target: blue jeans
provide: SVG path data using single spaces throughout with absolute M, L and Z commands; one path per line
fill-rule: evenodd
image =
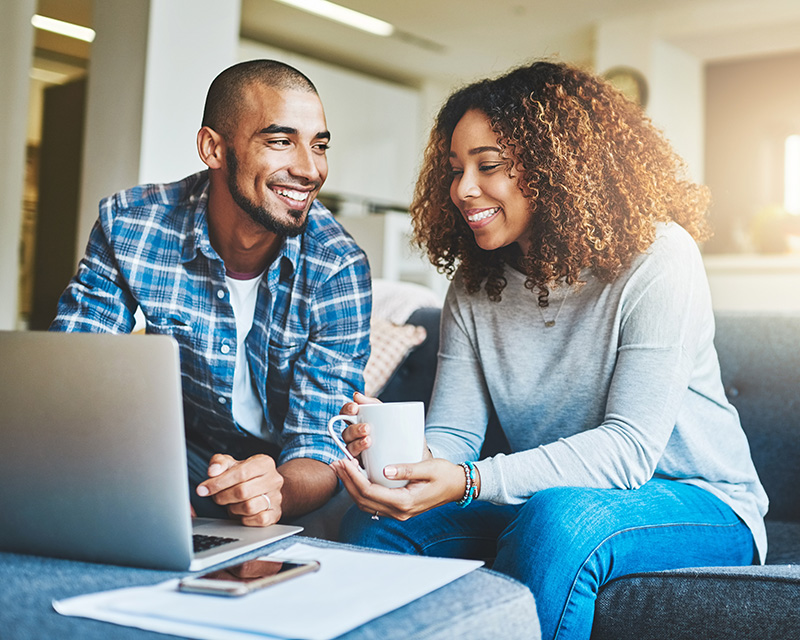
M 540 491 L 522 505 L 496 505 L 479 501 L 463 509 L 454 504 L 444 505 L 403 522 L 382 516 L 378 521 L 353 507 L 342 520 L 341 542 L 422 555 L 484 559 L 495 558 L 493 568 L 522 581 L 534 594 L 543 638 L 588 639 L 591 633 L 595 601 L 600 587 L 612 580 L 628 574 L 697 566 L 748 565 L 754 561 L 755 547 L 751 532 L 728 506 L 711 493 L 697 487 L 669 480 L 653 479 L 637 490 L 592 489 L 565 487 Z

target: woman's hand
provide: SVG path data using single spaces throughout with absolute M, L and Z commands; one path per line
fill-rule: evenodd
M 461 499 L 464 493 L 466 480 L 463 468 L 446 460 L 430 458 L 419 463 L 390 465 L 384 469 L 384 475 L 391 480 L 409 480 L 408 484 L 401 488 L 387 488 L 369 481 L 354 462 L 348 459 L 341 459 L 331 464 L 331 466 L 356 504 L 365 512 L 380 515 L 387 515 L 400 520 L 405 520 L 438 506 Z
M 348 450 L 353 457 L 358 459 L 361 453 L 371 445 L 370 426 L 368 423 L 357 423 L 347 427 L 342 433 L 342 438 Z M 382 402 L 376 398 L 370 397 L 356 391 L 352 401 L 344 404 L 339 414 L 348 415 L 358 415 L 359 406 L 369 404 L 378 404 Z M 423 443 L 423 453 L 422 460 L 429 460 L 433 457 L 425 441 Z

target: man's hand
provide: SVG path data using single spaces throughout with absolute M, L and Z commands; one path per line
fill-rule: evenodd
M 217 504 L 227 506 L 230 514 L 240 517 L 243 524 L 251 526 L 266 526 L 277 522 L 282 514 L 282 495 L 283 477 L 277 472 L 274 460 L 266 455 L 256 455 L 240 462 L 226 454 L 215 454 L 210 461 L 208 471 L 209 479 L 197 486 L 197 495 L 204 497 L 212 497 Z
M 349 452 L 355 458 L 359 458 L 360 454 L 371 445 L 370 430 L 370 426 L 365 423 L 356 423 L 346 428 L 342 433 L 342 437 Z M 370 397 L 358 392 L 354 392 L 353 401 L 344 404 L 339 413 L 343 415 L 351 415 L 356 416 L 361 405 L 370 404 L 379 404 L 382 402 L 376 398 Z

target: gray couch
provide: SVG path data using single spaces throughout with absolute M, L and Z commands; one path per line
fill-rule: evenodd
M 713 567 L 631 575 L 608 583 L 598 596 L 592 640 L 719 639 L 789 640 L 800 636 L 800 520 L 800 315 L 717 313 L 716 341 L 726 393 L 738 410 L 750 442 L 753 458 L 771 502 L 767 523 L 769 550 L 766 565 L 740 568 Z M 434 377 L 438 344 L 439 308 L 422 308 L 409 317 L 409 322 L 426 326 L 428 337 L 402 364 L 379 397 L 385 401 L 418 400 L 429 402 Z M 312 536 L 335 538 L 339 517 L 350 499 L 342 493 L 324 510 L 305 522 Z M 507 446 L 497 426 L 490 426 L 484 454 L 497 453 Z
M 723 381 L 729 399 L 739 412 L 743 427 L 750 441 L 752 456 L 770 500 L 767 527 L 769 548 L 765 565 L 742 568 L 715 567 L 633 575 L 609 583 L 601 592 L 597 602 L 592 640 L 618 640 L 750 638 L 761 640 L 786 640 L 800 638 L 800 450 L 800 315 L 717 313 L 716 341 Z

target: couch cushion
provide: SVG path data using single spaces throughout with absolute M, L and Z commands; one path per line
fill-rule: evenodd
M 402 281 L 393 281 L 376 278 L 372 280 L 373 298 L 372 317 L 388 320 L 398 325 L 407 323 L 410 317 L 418 308 L 437 308 L 441 306 L 441 297 L 428 287 L 414 283 Z
M 770 564 L 800 564 L 800 523 L 783 521 L 767 520 L 766 523 L 768 546 L 766 562 Z
M 800 565 L 766 565 L 753 567 L 699 568 L 631 575 L 611 582 L 602 589 L 597 600 L 592 640 L 689 640 L 736 639 L 783 640 L 800 637 Z
M 736 312 L 717 312 L 715 344 L 718 352 L 723 382 L 727 396 L 738 411 L 750 444 L 752 457 L 770 501 L 768 519 L 800 521 L 800 502 L 797 498 L 797 488 L 800 484 L 800 364 L 800 314 L 791 314 Z

